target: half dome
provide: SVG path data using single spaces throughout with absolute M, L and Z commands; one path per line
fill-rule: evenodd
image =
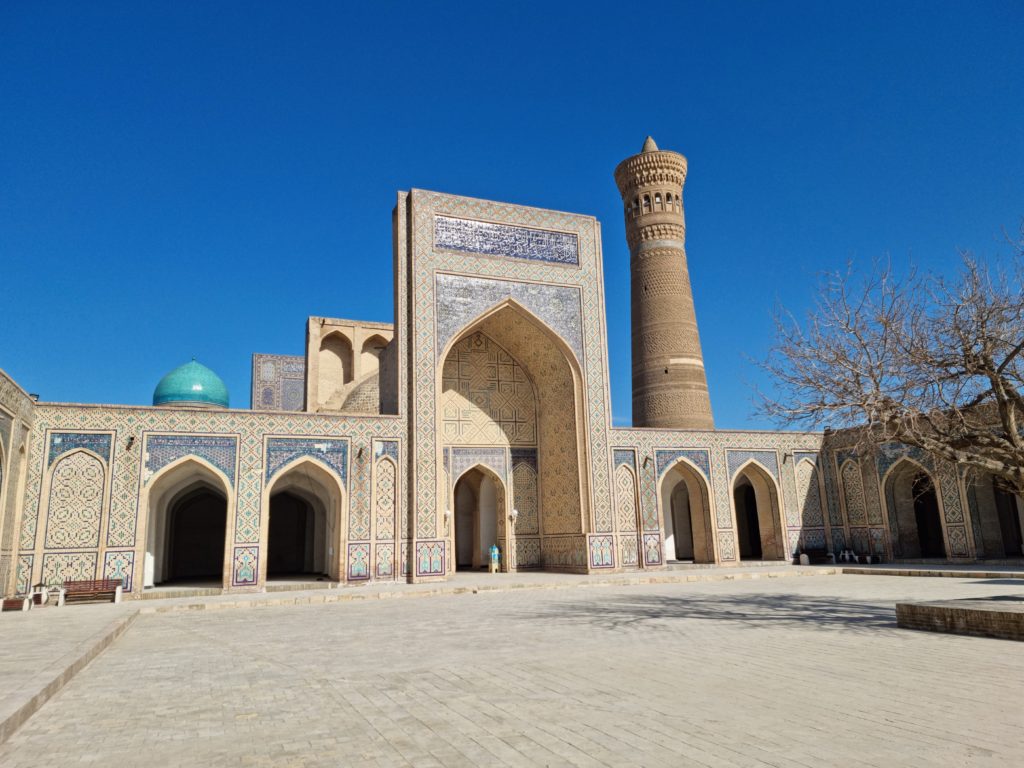
M 229 404 L 229 394 L 224 382 L 211 369 L 193 360 L 167 373 L 159 382 L 153 394 L 153 406 L 220 407 L 228 408 Z

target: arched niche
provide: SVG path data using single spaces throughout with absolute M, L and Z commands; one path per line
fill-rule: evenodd
M 438 407 L 438 456 L 448 443 L 444 422 L 459 418 L 458 409 L 445 394 L 453 392 L 450 375 L 446 386 L 444 370 L 451 370 L 451 352 L 478 333 L 504 350 L 515 364 L 521 367 L 534 392 L 536 405 L 536 442 L 539 537 L 585 533 L 589 527 L 590 487 L 582 481 L 587 475 L 586 458 L 588 454 L 586 421 L 581 370 L 572 350 L 550 327 L 515 301 L 507 300 L 488 310 L 457 333 L 441 352 L 437 375 Z M 498 419 L 486 439 L 475 439 L 474 444 L 482 447 L 513 448 L 517 445 Z M 444 489 L 438 487 L 438 500 L 445 499 Z
M 150 587 L 170 581 L 204 582 L 209 581 L 218 582 L 225 588 L 230 582 L 230 562 L 227 533 L 229 525 L 228 514 L 233 497 L 231 484 L 222 472 L 198 457 L 187 456 L 168 465 L 151 477 L 143 494 L 147 531 L 143 573 L 144 587 Z
M 378 334 L 374 334 L 363 341 L 360 352 L 360 376 L 365 376 L 379 369 L 379 362 L 380 358 L 389 342 L 382 336 Z
M 337 475 L 322 463 L 311 457 L 301 457 L 288 464 L 276 473 L 264 492 L 264 507 L 267 511 L 262 520 L 263 550 L 262 575 L 264 579 L 324 576 L 337 582 L 342 579 L 345 536 L 345 491 Z
M 340 331 L 333 331 L 321 339 L 318 355 L 318 388 L 317 393 L 320 403 L 324 404 L 338 391 L 353 380 L 354 375 L 353 354 L 353 348 L 350 339 Z
M 501 479 L 489 467 L 477 465 L 462 474 L 455 482 L 453 493 L 452 537 L 455 569 L 464 570 L 478 570 L 486 567 L 489 561 L 489 551 L 491 546 L 496 544 L 500 549 L 502 558 L 502 570 L 509 570 L 510 543 L 505 520 L 507 516 L 505 487 Z
M 759 463 L 751 460 L 735 473 L 732 484 L 732 502 L 740 559 L 755 560 L 783 560 L 786 556 L 780 513 L 780 504 L 778 487 L 771 473 Z
M 712 514 L 707 480 L 697 467 L 684 458 L 680 458 L 663 474 L 658 487 L 659 503 L 664 527 L 665 543 L 664 548 L 666 560 L 689 561 L 696 563 L 715 563 Z
M 923 465 L 905 457 L 891 467 L 883 482 L 893 547 L 896 557 L 904 559 L 939 559 L 948 557 L 943 530 L 941 504 L 933 475 Z

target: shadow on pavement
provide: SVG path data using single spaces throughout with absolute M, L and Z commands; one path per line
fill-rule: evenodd
M 874 631 L 880 628 L 896 628 L 895 609 L 891 604 L 880 604 L 788 594 L 769 595 L 692 595 L 677 597 L 652 595 L 642 596 L 608 595 L 585 601 L 551 602 L 543 610 L 522 614 L 530 618 L 559 621 L 612 629 L 656 629 L 672 630 L 674 622 L 692 620 L 731 622 L 763 627 L 792 627 L 830 629 L 841 629 L 846 632 Z

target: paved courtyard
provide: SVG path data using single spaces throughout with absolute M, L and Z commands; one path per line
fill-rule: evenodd
M 771 580 L 540 590 L 308 606 L 141 615 L 126 633 L 64 688 L 0 748 L 0 765 L 297 766 L 381 765 L 390 766 L 578 765 L 583 766 L 1020 766 L 1024 746 L 1024 646 L 1014 642 L 897 630 L 894 601 L 1024 593 L 1022 580 L 814 576 Z

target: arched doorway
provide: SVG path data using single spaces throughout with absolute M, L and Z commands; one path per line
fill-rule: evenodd
M 947 557 L 943 536 L 941 510 L 933 479 L 925 469 L 910 460 L 904 459 L 891 469 L 885 483 L 885 492 L 894 547 L 897 556 L 904 559 L 943 558 Z
M 224 560 L 224 539 L 226 531 L 226 498 L 213 487 L 201 486 L 177 496 L 169 508 L 166 559 L 168 566 L 164 581 L 219 581 L 222 575 Z
M 352 342 L 340 332 L 332 332 L 321 340 L 318 358 L 318 398 L 321 403 L 326 403 L 338 391 L 353 380 L 354 374 Z
M 148 587 L 174 582 L 226 584 L 225 553 L 228 518 L 229 486 L 223 475 L 204 462 L 194 457 L 187 457 L 165 468 L 152 479 L 147 495 L 147 547 L 144 565 L 144 585 Z
M 660 483 L 659 492 L 665 535 L 665 558 L 670 561 L 705 563 L 714 563 L 714 550 L 707 484 L 699 472 L 682 458 L 665 473 Z
M 758 464 L 750 462 L 735 475 L 732 492 L 740 560 L 778 560 L 785 559 L 784 543 L 779 515 L 779 499 L 777 487 L 771 475 Z
M 971 512 L 974 519 L 976 553 L 979 558 L 989 559 L 1018 558 L 1024 555 L 1022 535 L 1021 513 L 1018 499 L 1000 479 L 988 473 L 973 472 L 966 480 Z
M 504 490 L 501 481 L 492 473 L 476 467 L 463 474 L 454 485 L 454 525 L 455 563 L 458 570 L 474 570 L 488 567 L 490 546 L 497 544 L 502 552 L 502 568 L 507 569 L 507 544 L 504 540 Z
M 514 301 L 507 300 L 487 311 L 453 336 L 442 352 L 438 372 L 438 455 L 450 455 L 452 478 L 457 479 L 466 463 L 480 461 L 476 456 L 487 452 L 489 466 L 497 467 L 511 460 L 514 472 L 498 472 L 515 480 L 514 467 L 528 465 L 533 472 L 519 471 L 520 482 L 529 474 L 529 488 L 513 486 L 516 498 L 506 497 L 507 511 L 517 508 L 513 553 L 503 552 L 503 569 L 513 560 L 516 568 L 586 564 L 587 558 L 585 533 L 589 522 L 590 484 L 583 481 L 588 453 L 583 378 L 573 349 L 546 324 Z M 439 503 L 438 514 L 450 511 L 457 525 L 455 488 L 438 487 L 438 500 L 451 498 L 452 507 Z M 519 509 L 521 488 L 525 504 Z M 449 562 L 459 561 L 458 552 Z
M 340 580 L 342 571 L 343 536 L 342 515 L 344 494 L 340 482 L 328 468 L 311 458 L 301 458 L 278 473 L 266 491 L 268 513 L 264 533 L 267 554 L 264 566 L 264 579 L 296 577 Z

